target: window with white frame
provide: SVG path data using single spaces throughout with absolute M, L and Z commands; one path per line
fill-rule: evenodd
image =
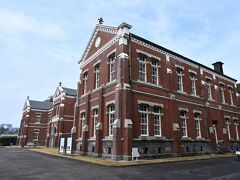
M 83 127 L 86 123 L 85 119 L 86 120 L 85 116 L 86 118 L 86 116 L 85 112 L 82 112 L 80 116 L 81 124 L 81 128 L 82 136 L 83 138 Z
M 201 138 L 201 124 L 200 126 L 201 118 L 201 114 L 199 113 L 194 113 L 195 126 L 196 132 L 196 136 L 197 138 Z
M 206 83 L 208 95 L 208 99 L 211 100 L 212 100 L 212 92 L 211 85 L 212 87 L 211 81 L 212 80 L 208 79 L 207 78 Z
M 225 103 L 225 97 L 224 90 L 224 86 L 225 85 L 221 84 L 220 84 L 219 88 L 220 86 L 220 91 L 221 99 L 222 103 Z
M 153 59 L 152 62 L 152 84 L 158 85 L 158 67 L 157 60 Z
M 227 117 L 225 118 L 226 128 L 228 135 L 229 141 L 231 139 L 230 128 L 230 123 L 231 125 L 230 120 L 230 118 Z
M 111 54 L 113 55 L 109 56 L 109 81 L 111 82 L 115 80 L 115 54 Z
M 112 136 L 113 134 L 113 125 L 115 118 L 115 106 L 116 105 L 112 104 L 108 106 L 108 113 L 109 127 L 109 136 Z
M 35 141 L 39 140 L 39 129 L 35 129 L 33 133 L 33 140 L 35 140 Z
M 230 102 L 232 106 L 233 104 L 233 91 L 231 87 L 229 87 L 229 92 Z
M 155 106 L 154 107 L 153 111 L 154 127 L 154 135 L 157 136 L 162 136 L 161 127 L 161 107 Z
M 138 57 L 139 67 L 139 80 L 145 82 L 146 82 L 146 58 L 145 57 L 141 55 L 141 56 Z
M 38 112 L 36 112 L 35 115 L 35 121 L 38 123 L 40 123 L 42 113 Z
M 182 69 L 178 67 L 177 68 L 176 72 L 177 74 L 177 83 L 178 87 L 177 85 L 177 90 L 183 92 L 183 78 L 184 74 L 183 73 L 183 69 Z
M 187 128 L 187 115 L 186 117 L 187 113 L 186 111 L 180 111 L 180 117 L 181 125 L 181 129 L 182 137 L 188 137 Z
M 140 117 L 140 132 L 141 136 L 148 136 L 148 105 L 144 104 L 141 104 L 139 109 Z
M 95 89 L 99 88 L 100 86 L 100 64 L 96 64 L 98 65 L 95 65 Z
M 83 94 L 86 94 L 88 89 L 87 86 L 88 74 L 86 71 L 83 75 Z
M 191 89 L 191 93 L 192 95 L 196 95 L 196 75 L 194 73 L 190 73 L 190 79 Z
M 98 122 L 98 109 L 93 109 L 93 137 L 96 137 L 96 126 Z
M 236 135 L 236 139 L 238 140 L 239 138 L 239 134 L 238 125 L 239 127 L 238 119 L 234 119 L 234 123 Z

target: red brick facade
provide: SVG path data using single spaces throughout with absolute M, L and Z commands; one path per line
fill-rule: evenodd
M 27 98 L 24 105 L 22 117 L 19 131 L 18 144 L 22 146 L 29 145 L 45 145 L 46 136 L 46 132 L 48 125 L 48 115 L 51 110 L 52 106 L 52 102 L 46 101 L 45 102 L 39 101 L 29 100 L 29 98 Z
M 137 147 L 142 157 L 153 157 L 177 155 L 209 153 L 217 149 L 217 144 L 234 149 L 240 146 L 239 135 L 240 106 L 239 97 L 236 92 L 236 80 L 223 74 L 220 61 L 215 66 L 215 70 L 209 68 L 169 50 L 130 33 L 130 25 L 124 23 L 117 27 L 111 27 L 100 24 L 96 27 L 80 62 L 81 73 L 78 88 L 78 96 L 75 108 L 75 118 L 74 127 L 76 131 L 72 136 L 74 137 L 73 146 L 76 153 L 115 159 L 130 159 L 132 147 Z

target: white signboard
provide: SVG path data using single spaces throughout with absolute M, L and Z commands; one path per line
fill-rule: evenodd
M 72 148 L 72 138 L 67 138 L 67 145 L 66 152 L 67 154 L 71 154 Z
M 132 148 L 132 162 L 134 158 L 138 159 L 136 158 L 140 157 L 140 155 L 138 151 L 138 148 Z
M 236 155 L 240 155 L 240 151 L 236 151 Z
M 60 153 L 64 153 L 64 143 L 65 139 L 63 138 L 61 138 L 60 143 L 60 147 L 59 151 Z

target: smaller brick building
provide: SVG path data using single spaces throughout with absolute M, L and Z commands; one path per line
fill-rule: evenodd
M 53 105 L 50 98 L 49 100 L 43 101 L 30 100 L 28 96 L 24 104 L 23 112 L 19 131 L 18 144 L 22 146 L 29 145 L 43 145 L 45 144 L 46 136 L 46 132 L 48 120 L 48 115 Z
M 53 98 L 53 107 L 51 111 L 49 112 L 48 117 L 49 117 L 48 122 L 48 126 L 46 134 L 47 134 L 46 143 L 47 146 L 52 147 L 59 147 L 60 142 L 60 138 L 64 137 L 65 138 L 70 137 L 71 135 L 71 128 L 73 127 L 74 111 L 74 106 L 76 99 L 77 90 L 64 87 L 61 86 L 60 82 L 59 85 L 56 89 Z

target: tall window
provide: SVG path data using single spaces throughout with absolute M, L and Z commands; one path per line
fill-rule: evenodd
M 39 140 L 39 129 L 35 130 L 34 129 L 33 136 L 33 140 L 36 140 L 34 141 Z
M 212 94 L 211 85 L 211 81 L 212 80 L 208 79 L 207 78 L 206 83 L 208 95 L 208 99 L 211 100 L 212 100 Z
M 152 62 L 152 83 L 156 85 L 158 85 L 158 70 L 157 61 L 153 59 Z
M 148 134 L 148 105 L 141 104 L 140 107 L 139 111 L 140 113 L 140 132 L 142 136 L 147 136 Z
M 186 111 L 181 111 L 180 114 L 181 125 L 181 129 L 182 137 L 187 137 L 188 136 L 187 131 L 187 120 Z
M 86 71 L 83 75 L 83 94 L 86 94 L 87 92 L 87 84 L 88 74 Z
M 222 84 L 220 84 L 220 91 L 221 99 L 222 103 L 225 103 L 225 99 L 224 90 L 224 85 Z
M 201 123 L 200 113 L 194 113 L 195 126 L 196 130 L 196 136 L 197 138 L 201 138 L 201 130 L 200 121 Z
M 36 117 L 35 118 L 36 122 L 40 123 L 42 113 L 38 112 L 36 112 L 35 115 Z
M 86 119 L 85 120 L 86 115 L 85 113 L 81 113 L 80 117 L 81 119 L 81 124 L 82 136 L 83 138 L 83 126 L 86 124 L 86 120 L 85 122 Z
M 140 56 L 138 57 L 139 67 L 139 80 L 145 82 L 146 82 L 146 58 L 142 56 Z
M 229 92 L 230 102 L 232 106 L 233 104 L 233 92 L 232 88 L 229 88 Z
M 191 90 L 192 92 L 191 93 L 192 95 L 196 95 L 196 82 L 195 84 L 196 79 L 196 75 L 194 73 L 190 73 L 190 78 Z
M 154 125 L 154 135 L 157 136 L 162 136 L 161 129 L 161 109 L 162 108 L 158 107 L 155 106 L 153 111 Z
M 115 80 L 115 54 L 114 54 L 110 56 L 109 59 L 109 81 L 111 82 Z
M 177 68 L 177 81 L 178 89 L 176 90 L 183 92 L 183 69 L 179 68 Z
M 229 118 L 225 118 L 226 127 L 229 139 L 230 140 L 231 139 L 230 128 L 230 119 Z
M 97 136 L 96 135 L 96 126 L 98 122 L 98 109 L 94 109 L 93 112 L 93 137 Z
M 95 89 L 99 88 L 100 84 L 100 64 L 97 64 L 95 67 Z
M 234 123 L 236 134 L 236 139 L 239 139 L 239 135 L 238 126 L 239 126 L 238 121 L 237 119 L 234 119 Z
M 108 112 L 109 126 L 109 136 L 112 136 L 113 134 L 113 125 L 115 118 L 115 106 L 116 105 L 112 104 L 108 106 Z

